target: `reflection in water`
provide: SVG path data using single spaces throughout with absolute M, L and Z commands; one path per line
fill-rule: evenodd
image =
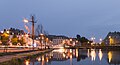
M 29 60 L 25 60 L 25 65 L 29 65 L 30 63 L 30 61 Z
M 90 50 L 88 48 L 87 56 L 90 57 Z
M 72 65 L 72 54 L 70 54 L 70 65 Z
M 58 65 L 56 64 L 61 65 L 81 65 L 79 64 L 83 62 L 83 63 L 87 63 L 86 62 L 90 65 L 94 65 L 98 64 L 98 65 L 100 64 L 96 63 L 99 62 L 102 64 L 99 65 L 105 65 L 114 64 L 120 64 L 120 52 L 118 51 L 103 51 L 100 49 L 57 49 L 59 50 L 55 50 L 49 53 L 47 53 L 41 56 L 39 56 L 35 58 L 29 60 L 25 60 L 25 64 L 23 65 Z M 93 62 L 97 64 L 93 64 L 91 63 Z M 82 65 L 86 65 L 87 64 L 80 64 Z M 98 60 L 97 58 L 98 56 Z M 62 62 L 63 61 L 65 62 Z
M 41 58 L 39 57 L 37 59 L 39 63 L 41 60 Z
M 44 60 L 44 55 L 42 55 L 42 65 L 44 65 L 45 61 Z
M 46 62 L 50 61 L 49 60 L 47 56 L 46 58 Z
M 78 58 L 78 49 L 76 49 L 76 58 Z
M 72 49 L 70 49 L 70 53 L 72 53 Z
M 91 49 L 91 60 L 94 61 L 95 61 L 96 57 L 96 54 L 95 49 Z
M 98 55 L 101 62 L 103 55 L 103 54 L 100 48 L 99 50 L 99 54 Z
M 57 50 L 53 50 L 53 52 L 55 52 L 64 53 L 65 51 L 65 49 L 59 49 Z
M 111 62 L 112 58 L 112 52 L 110 52 L 112 51 L 108 52 L 108 56 L 109 64 Z

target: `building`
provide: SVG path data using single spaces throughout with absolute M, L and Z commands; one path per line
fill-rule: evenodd
M 105 38 L 103 42 L 107 45 L 120 45 L 120 32 L 115 32 L 117 31 L 113 32 L 109 32 Z
M 65 36 L 61 35 L 48 35 L 47 38 L 49 38 L 52 42 L 53 45 L 58 45 L 62 43 L 63 43 L 64 40 L 68 40 L 69 38 Z

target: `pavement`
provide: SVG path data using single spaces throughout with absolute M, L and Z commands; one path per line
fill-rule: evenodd
M 28 56 L 26 55 L 35 55 L 40 53 L 44 53 L 45 52 L 50 51 L 50 49 L 47 50 L 35 51 L 28 52 L 22 53 L 11 55 L 0 56 L 0 63 L 4 62 L 9 61 L 14 58 L 24 58 Z

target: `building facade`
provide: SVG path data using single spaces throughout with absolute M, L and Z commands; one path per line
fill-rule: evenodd
M 105 38 L 103 42 L 108 45 L 120 45 L 120 32 L 115 32 L 117 31 L 113 32 L 109 32 Z

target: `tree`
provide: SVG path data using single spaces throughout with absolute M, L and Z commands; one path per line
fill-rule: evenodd
M 25 43 L 25 40 L 23 37 L 17 41 L 22 45 L 26 44 Z
M 102 41 L 101 46 L 105 46 L 105 43 L 103 42 Z
M 87 38 L 83 37 L 80 38 L 81 43 L 87 42 L 86 43 L 89 41 Z
M 7 52 L 7 47 L 9 40 L 9 34 L 5 33 L 4 33 L 1 35 L 1 39 L 2 45 L 6 46 L 4 48 L 4 52 Z
M 77 34 L 76 36 L 78 41 L 80 41 L 81 36 Z
M 12 37 L 11 41 L 13 45 L 17 45 L 18 41 L 18 37 L 15 35 L 13 35 L 13 39 Z

